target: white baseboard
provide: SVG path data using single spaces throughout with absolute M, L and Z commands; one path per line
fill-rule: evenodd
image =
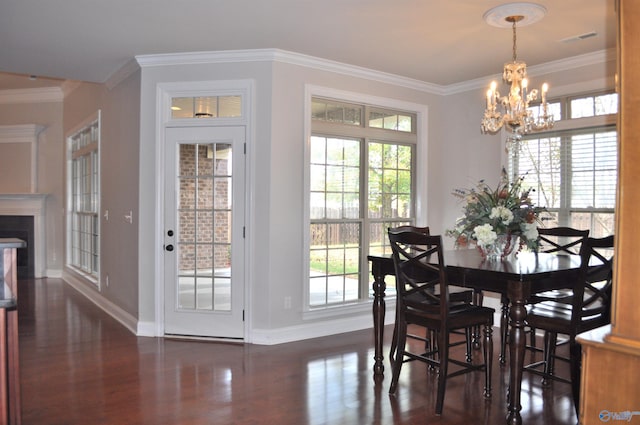
M 125 328 L 129 329 L 132 333 L 137 335 L 138 325 L 137 318 L 110 301 L 106 299 L 95 289 L 91 283 L 87 283 L 81 278 L 69 272 L 63 272 L 61 276 L 64 282 L 78 291 L 98 307 L 122 324 Z
M 46 269 L 45 272 L 45 277 L 52 278 L 57 278 L 62 279 L 63 273 L 61 269 Z
M 156 323 L 154 322 L 142 322 L 138 321 L 137 326 L 137 330 L 136 335 L 139 336 L 150 337 L 154 337 L 158 336 L 156 333 Z
M 364 329 L 373 328 L 373 322 L 372 313 L 346 318 L 339 318 L 332 320 L 328 320 L 274 329 L 252 329 L 251 334 L 251 343 L 263 345 L 272 345 L 314 338 L 355 331 Z M 385 324 L 390 324 L 394 323 L 394 315 L 387 312 L 385 319 Z

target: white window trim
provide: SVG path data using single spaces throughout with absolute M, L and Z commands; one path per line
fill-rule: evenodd
M 302 237 L 303 264 L 309 264 L 310 222 L 310 194 L 308 189 L 310 185 L 310 143 L 312 134 L 311 105 L 313 97 L 329 98 L 352 103 L 374 105 L 378 107 L 411 112 L 416 113 L 416 164 L 428 164 L 427 154 L 428 138 L 427 128 L 428 116 L 428 109 L 426 105 L 342 90 L 308 84 L 305 87 L 304 116 L 304 164 L 303 187 L 305 188 L 303 197 L 304 213 Z M 309 276 L 308 267 L 303 267 L 301 280 L 306 286 L 303 292 L 303 320 L 315 320 L 352 312 L 369 311 L 372 300 L 360 300 L 341 305 L 310 308 L 309 303 L 309 292 L 308 288 Z M 428 223 L 427 210 L 427 167 L 416 167 L 415 172 L 416 186 L 415 217 L 417 226 L 424 226 Z M 395 304 L 388 303 L 388 307 Z

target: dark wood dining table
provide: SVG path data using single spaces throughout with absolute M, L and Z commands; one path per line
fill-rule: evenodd
M 509 316 L 509 385 L 506 423 L 510 425 L 522 425 L 520 397 L 525 353 L 525 338 L 526 302 L 531 294 L 553 289 L 570 288 L 571 282 L 579 274 L 580 256 L 523 252 L 503 260 L 486 260 L 474 249 L 457 250 L 445 251 L 444 255 L 447 273 L 450 284 L 486 291 L 494 292 L 506 295 L 510 301 Z M 376 256 L 369 256 L 372 265 L 373 285 L 373 313 L 375 346 L 374 363 L 374 378 L 380 379 L 384 372 L 382 348 L 384 335 L 386 276 L 395 274 L 392 257 Z

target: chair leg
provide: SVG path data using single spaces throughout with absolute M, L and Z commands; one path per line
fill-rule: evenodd
M 439 361 L 439 348 L 438 331 L 434 330 L 430 330 L 431 350 L 432 354 L 431 358 L 435 361 Z M 436 368 L 435 364 L 431 363 L 428 365 L 429 370 L 435 370 Z
M 550 378 L 548 378 L 554 374 L 554 368 L 555 352 L 557 341 L 557 333 L 546 331 L 544 338 L 544 374 L 542 382 L 543 385 L 548 385 L 550 382 Z
M 501 339 L 501 345 L 499 359 L 500 364 L 506 364 L 506 347 L 508 340 L 509 309 L 509 300 L 504 294 L 501 298 L 501 319 L 500 323 Z
M 395 357 L 397 344 L 397 328 L 399 320 L 398 319 L 398 313 L 396 308 L 395 320 L 395 323 L 392 337 L 390 350 L 389 355 L 389 359 L 392 366 L 395 361 Z
M 532 327 L 530 327 L 530 347 L 536 348 L 536 329 Z
M 476 333 L 477 327 L 472 327 L 474 328 L 466 328 L 465 330 L 466 348 L 466 362 L 471 364 L 472 360 L 472 346 L 474 343 L 477 334 Z
M 395 359 L 392 365 L 392 378 L 389 391 L 390 394 L 394 394 L 397 389 L 397 385 L 403 363 L 404 357 L 407 334 L 407 323 L 397 323 L 396 327 L 397 328 L 396 339 L 397 344 L 395 352 Z
M 437 416 L 442 414 L 446 385 L 446 381 L 448 373 L 449 342 L 449 332 L 438 332 L 439 336 L 439 343 L 440 351 L 439 349 L 440 368 L 438 378 L 438 382 L 436 404 L 436 408 L 435 412 Z
M 473 337 L 472 344 L 474 349 L 480 349 L 480 326 L 475 326 L 473 329 Z M 474 288 L 473 300 L 473 304 L 479 306 L 483 306 L 483 297 L 484 295 L 482 291 Z
M 580 389 L 582 354 L 581 346 L 572 339 L 570 343 L 570 370 L 572 389 L 575 410 L 577 415 L 579 415 Z
M 485 375 L 484 398 L 491 398 L 491 377 L 492 371 L 493 351 L 493 347 L 492 336 L 493 330 L 491 325 L 484 325 L 483 355 L 485 366 Z

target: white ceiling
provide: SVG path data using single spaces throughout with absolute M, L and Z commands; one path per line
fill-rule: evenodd
M 0 0 L 0 72 L 25 75 L 0 74 L 0 89 L 39 87 L 61 84 L 56 80 L 48 80 L 43 77 L 103 82 L 135 56 L 151 54 L 268 48 L 276 48 L 346 63 L 440 85 L 447 85 L 499 74 L 503 63 L 512 59 L 512 29 L 495 28 L 483 21 L 483 13 L 504 2 L 499 0 L 118 0 L 67 0 L 53 1 L 31 0 Z M 518 29 L 518 57 L 530 66 L 615 47 L 615 21 L 614 0 L 532 0 L 548 9 L 542 21 Z M 595 37 L 568 42 L 562 40 L 592 32 L 598 33 Z M 27 75 L 40 76 L 34 82 Z

